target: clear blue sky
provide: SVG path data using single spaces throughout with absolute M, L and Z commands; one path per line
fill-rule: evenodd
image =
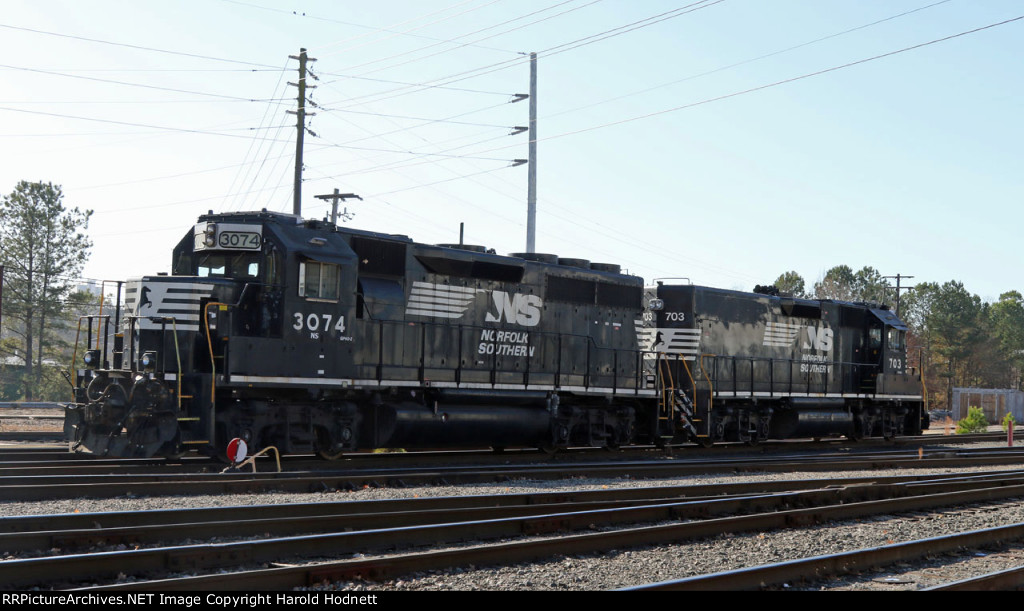
M 620 264 L 644 278 L 688 277 L 695 283 L 748 290 L 793 269 L 811 285 L 833 265 L 873 266 L 884 275 L 911 275 L 912 282 L 957 280 L 987 301 L 1010 289 L 1023 290 L 1024 251 L 1019 243 L 1024 195 L 1021 59 L 1024 55 L 1024 19 L 901 52 L 899 51 L 1024 16 L 1024 4 L 1011 0 L 707 0 L 703 2 L 588 0 L 251 1 L 247 0 L 5 0 L 0 28 L 0 193 L 10 193 L 19 179 L 63 185 L 66 205 L 95 210 L 90 229 L 95 245 L 84 276 L 110 280 L 170 270 L 170 251 L 202 212 L 263 209 L 291 212 L 295 128 L 296 62 L 287 57 L 307 47 L 317 80 L 305 149 L 304 216 L 323 218 L 330 206 L 312 196 L 339 189 L 364 197 L 346 204 L 356 228 L 402 234 L 427 243 L 456 242 L 461 221 L 468 241 L 507 253 L 525 250 L 527 169 L 509 162 L 527 157 L 527 134 L 508 135 L 513 126 L 528 125 L 528 104 L 508 101 L 529 88 L 528 52 L 539 53 L 538 251 Z

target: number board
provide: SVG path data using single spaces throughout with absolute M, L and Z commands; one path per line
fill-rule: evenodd
M 259 251 L 262 246 L 262 226 L 232 223 L 200 223 L 194 227 L 194 250 L 236 250 Z
M 258 250 L 261 246 L 260 234 L 252 232 L 222 231 L 217 236 L 217 243 L 220 248 L 227 249 Z

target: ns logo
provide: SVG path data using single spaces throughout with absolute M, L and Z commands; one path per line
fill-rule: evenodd
M 492 291 L 493 304 L 497 313 L 487 312 L 485 318 L 486 322 L 508 322 L 530 327 L 538 325 L 540 321 L 541 309 L 544 301 L 538 296 L 534 295 L 512 294 L 502 291 Z
M 806 339 L 803 344 L 803 349 L 812 349 L 827 352 L 831 351 L 833 346 L 833 330 L 829 328 L 817 328 L 810 326 L 806 327 L 807 335 Z

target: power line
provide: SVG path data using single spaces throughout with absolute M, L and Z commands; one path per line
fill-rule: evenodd
M 431 22 L 404 32 L 392 30 L 388 28 L 379 28 L 362 24 L 323 17 L 292 10 L 281 9 L 259 5 L 249 2 L 242 2 L 238 0 L 221 0 L 229 3 L 278 13 L 291 15 L 298 18 L 305 18 L 370 30 L 373 31 L 352 38 L 360 38 L 378 32 L 384 32 L 397 35 L 419 38 L 435 41 L 444 42 L 443 40 L 418 34 L 412 34 L 413 31 L 438 23 L 438 21 Z M 471 0 L 466 0 L 460 3 L 422 16 L 407 20 L 398 24 L 409 23 L 422 18 L 441 13 L 464 4 L 468 4 Z M 329 43 L 320 48 L 328 47 L 341 43 L 339 42 Z M 505 50 L 485 47 L 479 47 L 485 49 L 503 51 Z M 467 11 L 444 19 L 466 14 Z M 482 6 L 470 10 L 479 10 Z M 495 3 L 493 1 L 484 6 Z M 339 52 L 347 51 L 347 48 Z
M 424 56 L 372 70 L 370 73 L 392 69 L 410 63 L 427 59 L 456 49 L 474 45 L 482 40 L 486 40 L 510 33 L 573 12 L 600 2 L 602 0 L 593 0 L 587 4 L 577 7 L 525 24 L 466 43 L 459 43 L 457 47 L 443 50 Z M 452 43 L 460 39 L 518 21 L 569 3 L 574 0 L 566 0 L 552 6 L 536 11 L 490 26 L 467 33 L 445 42 Z M 436 43 L 428 46 L 363 63 L 346 67 L 346 71 L 401 57 L 433 48 L 443 43 Z
M 343 74 L 332 72 L 319 72 L 323 76 L 329 76 L 338 77 L 338 80 L 323 83 L 324 86 L 329 86 L 343 79 L 350 80 L 360 80 L 390 84 L 401 85 L 407 87 L 417 87 L 421 86 L 420 84 L 407 82 Z M 431 86 L 430 89 L 437 89 L 469 93 L 474 93 L 488 95 L 498 95 L 507 97 L 515 94 L 504 92 L 500 92 L 465 88 L 438 86 Z
M 504 125 L 488 125 L 454 121 L 453 119 L 505 106 L 505 103 L 472 110 L 438 119 L 433 119 L 410 117 L 403 117 L 378 113 L 354 111 L 339 109 L 326 109 L 317 105 L 317 108 L 326 112 L 343 112 L 351 114 L 361 114 L 391 119 L 398 118 L 421 121 L 419 125 L 408 126 L 379 134 L 375 134 L 354 140 L 350 140 L 346 144 L 359 142 L 376 137 L 385 136 L 413 130 L 418 128 L 437 123 L 457 124 L 506 129 L 514 129 L 514 126 Z
M 867 63 L 954 39 L 1018 21 L 1024 19 L 1023 15 L 1018 17 L 991 24 L 904 48 L 820 70 L 719 96 L 649 113 L 563 133 L 539 139 L 539 141 L 548 141 L 655 117 L 712 103 L 760 91 Z M 509 145 L 475 152 L 473 154 L 482 154 L 507 149 L 517 145 Z
M 222 58 L 177 51 L 156 48 L 84 37 L 41 30 L 4 24 L 0 24 L 0 28 L 8 29 L 89 42 L 146 51 L 207 60 L 254 66 L 265 68 L 274 68 L 274 66 L 245 61 Z
M 187 90 L 137 83 L 77 75 L 45 70 L 16 66 L 0 64 L 0 68 L 4 68 L 9 69 L 56 76 L 113 84 L 172 92 L 213 97 L 239 101 L 258 102 L 275 101 L 277 100 L 262 100 L 244 97 Z
M 810 73 L 728 94 L 647 114 L 561 134 L 543 140 L 548 140 L 591 131 L 602 128 L 618 125 L 682 110 L 755 92 L 833 72 L 925 47 L 1014 22 L 1024 19 L 1023 15 L 1018 17 L 1009 19 L 952 35 L 893 51 Z
M 473 122 L 457 121 L 451 119 L 485 111 L 505 105 L 504 104 L 497 106 L 492 106 L 462 113 L 445 118 L 434 119 L 422 117 L 417 117 L 365 111 L 360 111 L 340 109 L 328 109 L 317 106 L 317 108 L 325 112 L 343 112 L 349 114 L 356 114 L 384 118 L 420 121 L 422 125 L 412 126 L 407 129 L 413 129 L 420 126 L 438 123 L 479 127 L 483 127 L 509 129 L 513 129 L 514 126 L 494 124 L 477 123 Z
M 345 99 L 338 102 L 348 103 L 370 98 L 372 102 L 378 102 L 421 91 L 429 88 L 478 77 L 507 69 L 529 60 L 529 58 L 518 57 L 424 82 L 418 85 L 398 88 L 388 91 Z M 598 36 L 603 40 L 629 32 L 720 3 L 726 0 L 701 0 L 682 7 L 622 26 L 601 32 L 538 52 L 538 56 L 543 57 L 571 50 L 599 40 L 590 40 Z M 414 91 L 404 91 L 407 89 L 414 89 Z
M 821 42 L 883 23 L 953 1 L 951 0 L 942 0 L 933 3 L 865 24 L 838 32 L 799 44 L 717 68 L 651 87 L 603 100 L 590 104 L 547 115 L 543 119 L 547 119 L 569 113 L 575 112 L 663 88 L 717 73 L 779 55 L 814 44 Z
M 264 144 L 267 144 L 267 150 L 260 164 L 260 170 L 270 158 L 271 150 L 273 143 L 254 139 L 250 143 L 243 159 L 248 160 L 252 152 L 253 164 L 259 156 Z M 233 179 L 226 194 L 225 198 L 233 192 L 237 185 L 244 184 L 249 178 L 250 174 L 255 168 L 247 162 L 245 166 L 240 166 Z M 273 96 L 283 95 L 286 84 L 285 77 L 285 69 L 291 60 L 286 60 L 280 72 L 279 79 L 274 89 Z M 260 124 L 261 126 L 270 121 L 272 116 L 272 108 L 269 104 L 265 109 Z M 229 211 L 237 198 L 237 194 L 228 206 Z M 280 130 L 274 135 L 275 139 L 282 134 Z M 241 167 L 247 167 L 246 172 L 242 174 Z M 256 146 L 255 153 L 252 149 Z
M 239 134 L 233 134 L 203 130 L 172 127 L 112 120 L 78 116 L 21 109 L 6 107 L 0 107 L 0 110 L 46 116 L 79 120 L 136 127 L 141 127 L 166 131 L 241 138 L 249 138 L 250 136 Z M 250 127 L 248 128 L 236 128 L 239 130 L 249 131 L 259 129 Z

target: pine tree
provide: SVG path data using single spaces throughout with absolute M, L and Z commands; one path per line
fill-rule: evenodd
M 42 381 L 42 365 L 51 348 L 52 326 L 61 320 L 64 314 L 63 302 L 74 289 L 74 279 L 79 275 L 92 245 L 85 233 L 92 211 L 65 210 L 61 188 L 50 183 L 20 181 L 12 193 L 0 199 L 0 265 L 4 265 L 3 310 L 3 324 L 18 341 L 24 363 L 23 395 L 26 400 L 34 400 Z

